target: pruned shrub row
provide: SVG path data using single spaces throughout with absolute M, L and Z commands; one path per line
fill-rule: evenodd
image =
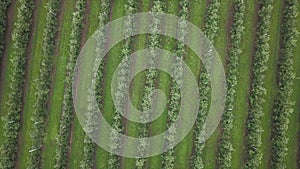
M 296 46 L 298 31 L 296 27 L 296 21 L 298 13 L 299 3 L 297 0 L 286 0 L 285 8 L 283 16 L 282 35 L 282 39 L 281 43 L 282 47 L 279 63 L 278 94 L 275 103 L 274 108 L 273 121 L 272 154 L 272 158 L 271 167 L 275 169 L 283 169 L 287 167 L 285 162 L 288 148 L 287 149 L 288 139 L 287 133 L 289 122 L 289 118 L 291 114 L 294 110 L 293 107 L 294 103 L 292 99 L 294 80 L 295 76 L 293 55 L 294 55 L 293 51 Z
M 257 30 L 256 51 L 254 57 L 254 63 L 252 69 L 252 78 L 250 94 L 250 99 L 249 97 L 250 104 L 250 108 L 247 121 L 247 161 L 245 167 L 248 168 L 257 168 L 260 166 L 262 157 L 261 146 L 262 142 L 261 141 L 262 128 L 261 123 L 261 118 L 263 114 L 263 105 L 266 92 L 264 81 L 265 81 L 265 71 L 267 70 L 267 66 L 270 54 L 270 49 L 269 45 L 270 37 L 270 27 L 271 17 L 273 6 L 273 0 L 259 0 L 260 8 L 258 15 L 259 15 L 259 21 L 257 26 Z
M 20 128 L 20 116 L 22 109 L 22 100 L 24 83 L 25 73 L 25 67 L 27 59 L 26 50 L 29 42 L 32 20 L 34 4 L 32 0 L 20 0 L 20 5 L 18 9 L 17 16 L 17 20 L 15 24 L 15 28 L 12 35 L 13 51 L 12 55 L 10 56 L 11 68 L 12 72 L 10 76 L 9 94 L 7 103 L 8 105 L 8 109 L 7 114 L 4 119 L 4 130 L 2 139 L 5 141 L 1 148 L 0 168 L 5 168 L 7 169 L 14 168 L 16 159 L 16 155 L 18 147 L 18 136 Z
M 229 50 L 229 58 L 226 71 L 227 73 L 226 77 L 227 85 L 227 91 L 225 107 L 224 113 L 222 119 L 222 126 L 223 133 L 219 144 L 218 161 L 218 167 L 227 169 L 231 168 L 231 163 L 233 147 L 230 139 L 231 137 L 231 133 L 233 126 L 233 122 L 234 118 L 233 113 L 234 105 L 236 94 L 236 90 L 238 70 L 238 66 L 239 58 L 241 54 L 241 48 L 242 36 L 244 28 L 244 20 L 245 4 L 244 0 L 234 0 L 234 9 L 233 24 L 231 30 L 231 46 Z
M 71 127 L 74 114 L 73 104 L 72 97 L 72 91 L 73 71 L 75 67 L 76 61 L 80 51 L 81 38 L 82 34 L 83 26 L 83 22 L 86 9 L 86 0 L 78 0 L 75 7 L 75 11 L 73 14 L 70 39 L 69 46 L 69 59 L 67 65 L 67 73 L 65 81 L 65 89 L 63 99 L 63 108 L 61 117 L 60 122 L 59 132 L 56 139 L 57 141 L 56 157 L 55 155 L 56 160 L 55 169 L 61 169 L 66 168 L 69 146 L 70 148 L 69 142 L 71 131 Z
M 46 23 L 43 33 L 43 38 L 42 57 L 38 80 L 36 82 L 35 99 L 34 110 L 33 114 L 31 118 L 33 124 L 32 128 L 30 132 L 31 142 L 31 147 L 29 151 L 30 155 L 29 162 L 27 168 L 36 169 L 40 168 L 42 153 L 43 141 L 45 133 L 46 123 L 46 118 L 48 113 L 47 106 L 48 101 L 49 97 L 49 93 L 51 80 L 51 74 L 53 58 L 55 47 L 55 36 L 57 31 L 58 21 L 57 15 L 59 11 L 60 7 L 60 0 L 52 0 L 46 5 L 47 10 Z

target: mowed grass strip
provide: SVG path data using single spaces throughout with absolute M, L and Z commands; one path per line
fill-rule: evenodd
M 43 158 L 42 163 L 42 168 L 47 169 L 54 169 L 55 161 L 56 137 L 58 133 L 62 108 L 63 95 L 64 91 L 64 81 L 66 73 L 66 67 L 68 59 L 68 55 L 70 35 L 71 31 L 72 19 L 75 3 L 75 1 L 71 1 L 65 0 L 61 6 L 61 12 L 59 20 L 59 30 L 57 36 L 58 40 L 56 54 L 54 58 L 51 89 L 50 94 L 49 113 L 47 121 L 47 126 L 44 144 Z
M 265 86 L 267 93 L 265 98 L 265 102 L 263 106 L 263 110 L 264 114 L 261 119 L 263 132 L 262 135 L 262 164 L 260 167 L 261 169 L 270 168 L 271 153 L 272 144 L 269 143 L 271 142 L 272 124 L 273 106 L 278 89 L 277 80 L 277 76 L 278 60 L 280 53 L 280 45 L 281 29 L 282 11 L 283 1 L 274 1 L 272 15 L 271 19 L 270 36 L 270 56 L 268 64 L 269 69 L 266 71 L 265 82 Z
M 75 114 L 72 131 L 71 149 L 69 163 L 70 168 L 78 168 L 83 157 L 83 153 L 84 141 L 85 134 L 79 121 Z M 86 16 L 85 26 L 83 34 L 85 34 L 86 39 L 82 39 L 82 46 L 83 46 L 90 36 L 93 35 L 98 27 L 99 23 L 98 14 L 99 16 L 100 8 L 101 4 L 100 1 L 95 1 L 91 0 L 93 1 L 88 1 L 87 6 L 87 12 L 85 18 Z

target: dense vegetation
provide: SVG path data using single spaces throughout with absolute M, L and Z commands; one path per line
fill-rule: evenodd
M 69 148 L 69 141 L 71 129 L 72 122 L 74 114 L 73 104 L 72 97 L 72 88 L 73 72 L 75 65 L 77 57 L 80 51 L 81 37 L 82 33 L 84 16 L 86 8 L 86 0 L 78 0 L 76 3 L 76 10 L 73 15 L 72 28 L 71 36 L 69 44 L 70 48 L 69 49 L 69 59 L 67 67 L 67 75 L 65 81 L 65 89 L 63 101 L 63 110 L 60 122 L 60 126 L 59 131 L 57 138 L 56 161 L 55 168 L 59 169 L 66 168 L 67 160 L 67 155 Z
M 7 10 L 8 7 L 11 2 L 11 0 L 4 0 L 0 2 L 0 58 L 1 58 L 3 54 L 4 44 L 5 32 L 6 28 L 7 18 L 6 14 Z
M 20 128 L 20 119 L 22 108 L 22 101 L 23 91 L 25 72 L 25 67 L 27 59 L 26 50 L 29 42 L 33 9 L 34 5 L 32 0 L 21 0 L 19 10 L 18 8 L 17 20 L 15 24 L 15 28 L 13 32 L 12 38 L 14 46 L 14 51 L 11 57 L 10 61 L 12 64 L 12 73 L 10 76 L 10 91 L 8 101 L 8 111 L 6 116 L 4 119 L 4 131 L 3 135 L 4 143 L 1 147 L 0 168 L 14 168 L 16 159 L 16 155 L 18 147 L 18 136 Z
M 279 62 L 279 86 L 278 95 L 274 106 L 273 125 L 273 132 L 272 143 L 273 141 L 272 150 L 272 162 L 271 167 L 275 169 L 280 169 L 287 168 L 285 163 L 285 159 L 287 154 L 287 146 L 288 140 L 287 133 L 289 122 L 289 118 L 291 113 L 293 113 L 293 107 L 294 103 L 292 100 L 293 88 L 295 75 L 294 66 L 293 54 L 293 50 L 296 46 L 297 39 L 296 18 L 298 13 L 297 8 L 299 4 L 297 0 L 287 0 L 285 5 L 286 5 L 284 12 L 282 30 L 282 39 L 281 56 Z
M 261 146 L 262 142 L 261 141 L 262 126 L 261 125 L 261 118 L 264 113 L 263 112 L 262 104 L 264 103 L 264 99 L 266 94 L 266 90 L 264 86 L 265 72 L 266 71 L 270 53 L 270 48 L 269 44 L 270 38 L 270 24 L 271 14 L 273 6 L 272 7 L 273 0 L 260 0 L 259 22 L 257 28 L 256 52 L 255 52 L 252 76 L 250 99 L 250 110 L 248 115 L 247 126 L 247 154 L 248 158 L 245 167 L 248 168 L 257 168 L 260 166 L 262 157 Z
M 223 168 L 231 168 L 231 159 L 233 150 L 231 140 L 231 133 L 233 126 L 233 122 L 234 118 L 233 114 L 235 98 L 236 98 L 236 92 L 238 68 L 238 63 L 241 52 L 241 40 L 244 28 L 243 24 L 244 20 L 245 4 L 243 0 L 235 0 L 234 5 L 234 9 L 233 24 L 231 30 L 231 47 L 229 50 L 229 59 L 226 70 L 227 72 L 226 76 L 227 86 L 227 91 L 225 107 L 224 113 L 222 118 L 223 134 L 220 141 L 219 146 L 218 163 L 218 167 Z

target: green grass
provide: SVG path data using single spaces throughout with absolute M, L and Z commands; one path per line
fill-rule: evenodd
M 10 90 L 9 83 L 10 82 L 9 75 L 10 75 L 12 71 L 11 67 L 11 63 L 9 60 L 13 51 L 12 37 L 11 35 L 6 43 L 5 41 L 7 50 L 3 55 L 1 64 L 4 66 L 3 63 L 4 59 L 6 60 L 6 64 L 3 70 L 2 68 L 1 68 L 3 72 L 1 72 L 1 76 L 3 76 L 0 82 L 0 118 L 2 118 L 7 114 L 7 104 L 6 104 Z M 15 3 L 11 3 L 11 5 L 15 5 L 10 7 L 13 8 L 13 16 L 9 19 L 11 19 L 13 23 L 12 32 L 14 29 L 14 22 L 16 18 L 17 12 L 18 3 L 16 1 Z M 1 119 L 0 120 L 0 134 L 2 137 L 3 133 L 3 122 L 5 122 Z M 2 145 L 4 140 L 5 139 L 0 139 L 0 145 Z M 3 82 L 2 80 L 3 78 Z
M 231 9 L 232 1 L 221 1 L 220 13 L 219 28 L 215 38 L 214 43 L 213 43 L 225 68 L 225 60 L 227 57 L 227 44 L 229 41 L 227 38 L 229 33 L 231 33 L 226 30 L 230 15 L 229 9 L 230 10 Z M 204 163 L 207 168 L 216 168 L 216 162 L 218 154 L 216 153 L 218 153 L 217 149 L 219 141 L 221 135 L 220 126 L 214 131 L 214 132 L 211 137 L 207 140 L 205 144 L 204 155 Z
M 22 122 L 19 141 L 19 147 L 18 154 L 17 167 L 22 168 L 26 168 L 27 164 L 27 160 L 29 159 L 29 152 L 31 144 L 30 132 L 32 127 L 32 123 L 31 118 L 34 110 L 33 106 L 35 102 L 35 85 L 34 81 L 38 78 L 39 74 L 40 63 L 42 55 L 42 48 L 43 30 L 45 26 L 47 11 L 45 7 L 47 1 L 43 1 L 36 6 L 37 13 L 36 18 L 34 22 L 33 29 L 32 45 L 31 47 L 32 51 L 31 50 L 29 54 L 29 59 L 27 63 L 26 69 L 26 73 L 25 86 L 24 91 L 25 95 L 23 107 L 23 115 L 21 120 Z
M 278 86 L 277 85 L 276 74 L 278 66 L 277 64 L 280 52 L 280 38 L 281 30 L 280 32 L 281 26 L 281 21 L 282 7 L 283 3 L 280 1 L 274 1 L 273 6 L 273 10 L 270 33 L 270 57 L 268 65 L 268 69 L 266 72 L 265 82 L 265 86 L 267 91 L 266 100 L 263 106 L 264 115 L 261 120 L 262 122 L 263 133 L 262 134 L 262 151 L 263 155 L 261 169 L 270 168 L 270 163 L 272 150 L 272 144 L 270 144 L 271 140 L 272 124 L 272 117 L 274 106 L 273 108 L 273 103 L 277 94 L 277 90 Z
M 253 53 L 253 46 L 256 34 L 256 26 L 255 19 L 257 16 L 255 9 L 257 1 L 245 1 L 246 5 L 245 21 L 244 22 L 245 30 L 244 34 L 242 38 L 243 43 L 242 46 L 242 52 L 240 56 L 239 64 L 238 68 L 239 72 L 236 98 L 235 107 L 233 111 L 234 115 L 234 119 L 232 135 L 231 141 L 233 145 L 234 151 L 232 155 L 232 168 L 243 168 L 244 166 L 246 152 L 245 141 L 246 121 L 249 108 L 248 101 L 249 92 L 250 86 L 250 78 L 252 61 Z
M 294 51 L 294 66 L 297 79 L 295 79 L 294 88 L 293 101 L 295 101 L 294 111 L 291 115 L 290 118 L 290 122 L 288 132 L 289 141 L 288 144 L 288 153 L 286 159 L 287 168 L 299 168 L 300 164 L 299 159 L 300 161 L 299 154 L 299 145 L 300 147 L 299 141 L 300 137 L 299 132 L 300 127 L 299 123 L 300 115 L 300 54 L 300 36 L 298 36 L 297 46 Z M 297 28 L 299 32 L 300 30 L 300 24 L 299 19 L 300 21 L 300 15 L 298 15 L 297 20 Z M 300 14 L 300 8 L 298 5 L 298 11 Z
M 68 164 L 70 168 L 76 168 L 81 165 L 80 164 L 81 161 L 83 157 L 83 148 L 84 144 L 83 140 L 85 135 L 81 125 L 80 124 L 76 115 L 74 115 L 74 120 L 72 133 L 71 148 L 69 164 Z M 99 17 L 100 7 L 101 5 L 99 1 L 89 1 L 91 2 L 89 7 L 90 9 L 89 13 L 86 14 L 87 20 L 87 25 L 84 25 L 88 28 L 86 33 L 88 38 L 95 33 L 96 29 L 98 28 L 99 22 L 98 15 Z M 87 41 L 89 39 L 83 39 L 83 41 Z
M 66 71 L 66 67 L 68 59 L 69 43 L 70 36 L 69 36 L 71 32 L 72 14 L 74 10 L 75 2 L 73 1 L 66 1 L 61 7 L 63 11 L 58 34 L 59 36 L 57 56 L 54 57 L 54 68 L 52 88 L 52 93 L 50 96 L 50 104 L 48 120 L 48 125 L 45 138 L 44 149 L 43 155 L 42 168 L 48 169 L 52 169 L 54 167 L 55 163 L 56 137 L 58 133 L 60 123 L 59 123 L 61 115 L 62 109 L 62 105 L 64 90 L 64 82 Z

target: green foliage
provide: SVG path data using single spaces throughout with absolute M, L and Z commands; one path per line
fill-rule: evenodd
M 222 118 L 223 134 L 221 140 L 219 144 L 218 163 L 218 168 L 231 168 L 231 162 L 233 147 L 232 149 L 232 144 L 230 140 L 231 133 L 233 126 L 233 122 L 234 118 L 232 112 L 234 108 L 234 104 L 236 93 L 237 77 L 238 71 L 237 66 L 238 68 L 238 63 L 241 52 L 241 40 L 244 28 L 243 23 L 244 23 L 244 19 L 245 5 L 244 0 L 235 0 L 234 5 L 234 18 L 233 25 L 231 29 L 231 47 L 229 51 L 229 60 L 227 66 L 227 73 L 226 77 L 227 85 L 227 91 L 225 107 L 224 113 Z
M 11 57 L 12 73 L 10 76 L 10 91 L 7 104 L 8 104 L 8 111 L 6 116 L 4 119 L 4 131 L 3 135 L 4 143 L 1 148 L 0 168 L 14 168 L 18 146 L 18 135 L 20 128 L 20 116 L 22 105 L 22 99 L 24 82 L 25 70 L 25 65 L 27 60 L 26 55 L 26 49 L 29 41 L 29 37 L 31 29 L 32 14 L 34 5 L 32 0 L 20 0 L 20 6 L 18 9 L 17 19 L 12 37 L 14 49 L 13 53 Z
M 71 127 L 74 114 L 72 96 L 72 88 L 73 72 L 75 65 L 78 54 L 79 56 L 81 38 L 83 26 L 83 22 L 86 9 L 86 0 L 78 0 L 76 3 L 76 10 L 73 15 L 72 25 L 72 29 L 70 37 L 69 47 L 69 60 L 67 66 L 67 75 L 65 81 L 65 89 L 63 101 L 63 109 L 60 124 L 59 132 L 57 138 L 56 161 L 55 169 L 61 169 L 66 168 L 67 160 L 67 155 L 69 148 L 69 140 L 71 131 Z
M 0 1 L 0 58 L 2 57 L 4 48 L 4 44 L 5 32 L 6 28 L 7 18 L 6 14 L 7 10 L 8 7 L 11 2 L 11 0 L 4 0 Z
M 55 47 L 55 37 L 57 30 L 57 21 L 58 23 L 57 15 L 60 8 L 60 0 L 51 0 L 47 5 L 47 11 L 48 9 L 46 20 L 46 25 L 44 29 L 43 36 L 43 44 L 42 53 L 43 53 L 39 75 L 36 86 L 35 94 L 36 98 L 34 106 L 34 110 L 32 118 L 33 126 L 30 133 L 31 141 L 30 156 L 29 163 L 27 168 L 32 169 L 36 169 L 40 168 L 42 149 L 45 132 L 46 124 L 45 120 L 48 113 L 47 106 L 51 80 L 52 60 Z
M 265 72 L 267 69 L 267 64 L 269 59 L 270 51 L 269 45 L 270 37 L 270 26 L 271 14 L 273 6 L 273 0 L 259 0 L 260 6 L 261 6 L 259 12 L 259 21 L 257 29 L 256 52 L 254 57 L 253 74 L 253 78 L 251 83 L 250 100 L 250 109 L 247 122 L 247 154 L 248 158 L 245 167 L 248 168 L 257 168 L 260 166 L 262 157 L 261 146 L 261 135 L 262 131 L 261 122 L 261 118 L 263 114 L 263 109 L 262 105 L 264 102 L 264 97 L 266 93 L 266 90 L 264 86 Z
M 293 113 L 293 107 L 294 103 L 291 98 L 293 91 L 294 80 L 295 76 L 293 60 L 293 50 L 296 45 L 298 32 L 296 26 L 296 18 L 298 14 L 297 9 L 299 3 L 295 0 L 287 0 L 286 3 L 283 19 L 282 34 L 282 44 L 281 57 L 279 61 L 279 89 L 274 108 L 273 121 L 272 154 L 272 158 L 271 167 L 275 169 L 282 169 L 286 168 L 285 159 L 286 159 L 288 138 L 287 133 L 289 122 L 289 118 L 291 113 Z

